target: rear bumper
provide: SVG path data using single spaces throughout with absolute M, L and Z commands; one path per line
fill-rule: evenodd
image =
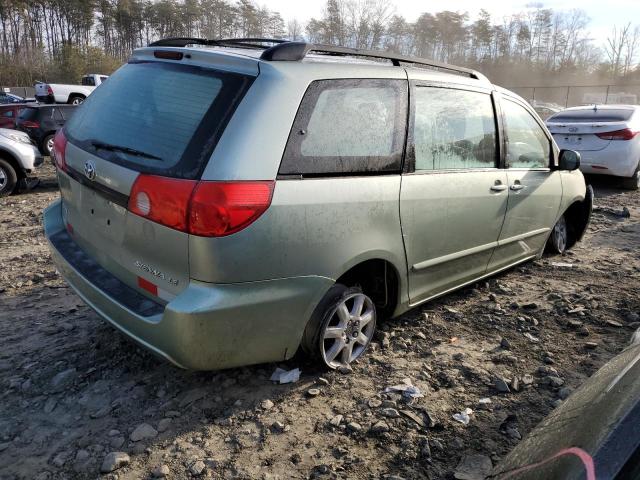
M 73 241 L 66 232 L 62 221 L 61 203 L 58 199 L 44 211 L 45 234 L 48 240 L 54 262 L 61 274 L 78 295 L 101 316 L 136 342 L 180 367 L 195 370 L 211 370 L 265 362 L 280 361 L 291 357 L 297 349 L 307 322 L 313 310 L 333 281 L 322 277 L 301 277 L 235 284 L 215 284 L 193 281 L 179 296 L 164 306 L 138 294 L 142 299 L 131 298 L 131 289 L 125 285 L 121 291 L 114 282 L 121 282 L 115 277 L 107 278 L 95 268 L 95 273 L 91 274 L 86 262 L 93 262 Z M 74 249 L 72 255 L 65 251 L 59 239 L 67 235 L 66 244 Z
M 640 152 L 635 152 L 631 145 L 627 146 L 620 146 L 614 145 L 600 151 L 580 151 L 581 157 L 581 162 L 580 169 L 583 173 L 590 174 L 596 174 L 626 177 L 632 177 L 637 167 L 640 156 Z

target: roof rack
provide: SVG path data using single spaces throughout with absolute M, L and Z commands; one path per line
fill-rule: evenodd
M 431 67 L 437 69 L 464 75 L 474 79 L 488 81 L 486 77 L 475 70 L 457 66 L 438 61 L 371 50 L 284 40 L 280 39 L 258 38 L 210 39 L 179 37 L 159 40 L 150 44 L 150 46 L 183 47 L 190 44 L 211 46 L 234 47 L 263 49 L 260 59 L 266 61 L 301 61 L 311 52 L 335 56 L 355 56 L 390 60 L 394 66 L 399 66 L 404 63 Z M 264 44 L 274 44 L 269 46 Z

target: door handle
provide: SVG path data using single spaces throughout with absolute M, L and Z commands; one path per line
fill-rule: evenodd
M 489 188 L 493 191 L 500 192 L 498 191 L 503 191 L 507 189 L 507 185 L 501 184 L 502 183 L 497 183 L 492 186 Z
M 524 189 L 525 187 L 524 185 L 517 183 L 519 184 L 515 184 L 511 185 L 510 189 L 513 191 L 518 191 Z

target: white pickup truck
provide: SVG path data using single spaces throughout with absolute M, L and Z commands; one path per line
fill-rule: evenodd
M 66 103 L 76 105 L 81 104 L 84 100 L 95 88 L 106 80 L 109 76 L 97 74 L 89 74 L 82 77 L 81 85 L 59 84 L 35 83 L 35 97 L 37 101 L 44 103 Z

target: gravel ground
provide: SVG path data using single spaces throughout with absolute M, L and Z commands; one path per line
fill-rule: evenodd
M 617 190 L 613 182 L 596 182 L 596 211 L 585 240 L 564 257 L 545 257 L 413 310 L 382 325 L 372 351 L 347 374 L 322 372 L 300 357 L 286 363 L 204 373 L 184 372 L 148 354 L 103 322 L 66 286 L 52 265 L 41 227 L 41 209 L 58 196 L 52 167 L 44 167 L 42 183 L 36 190 L 0 200 L 0 479 L 137 478 L 283 478 L 453 478 L 456 467 L 470 455 L 478 453 L 485 464 L 495 463 L 576 387 L 627 344 L 632 332 L 639 326 L 640 260 L 640 193 Z M 275 386 L 269 379 L 276 366 L 303 371 L 299 383 Z M 397 393 L 384 393 L 385 388 L 405 382 L 416 385 L 424 396 L 410 400 Z M 469 407 L 471 411 L 468 426 L 452 418 Z

